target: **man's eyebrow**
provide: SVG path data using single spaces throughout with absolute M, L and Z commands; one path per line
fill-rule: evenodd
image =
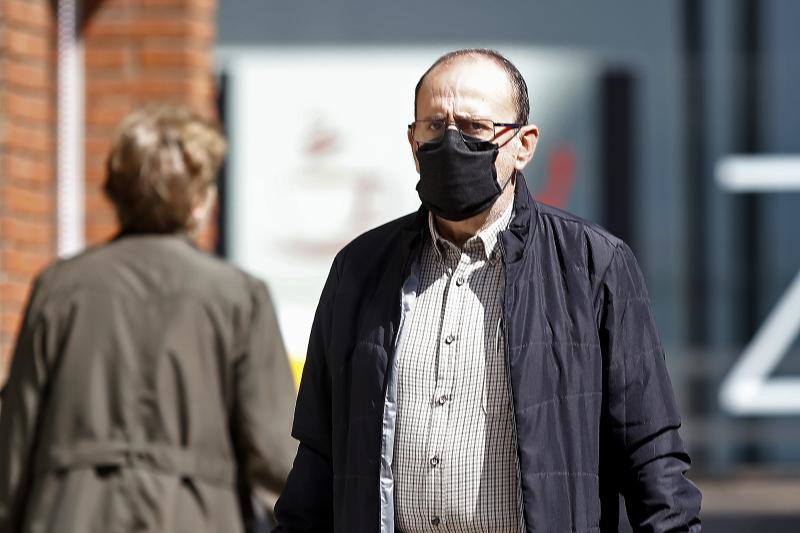
M 456 120 L 457 119 L 469 120 L 478 119 L 485 119 L 486 117 L 476 113 L 475 114 L 467 112 L 462 112 L 464 113 L 459 113 L 455 115 Z
M 462 112 L 454 115 L 456 120 L 466 120 L 483 119 L 487 119 L 484 116 L 476 114 L 472 114 L 468 112 Z M 442 120 L 446 119 L 447 114 L 439 112 L 431 115 L 426 116 L 419 120 Z

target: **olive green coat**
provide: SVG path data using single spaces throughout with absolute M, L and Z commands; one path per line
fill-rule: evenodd
M 271 508 L 291 466 L 297 444 L 289 437 L 295 393 L 273 306 L 264 283 L 196 249 L 182 236 L 128 235 L 50 267 L 36 280 L 19 336 L 0 415 L 0 533 L 35 532 L 83 533 L 146 532 L 242 532 L 250 494 Z

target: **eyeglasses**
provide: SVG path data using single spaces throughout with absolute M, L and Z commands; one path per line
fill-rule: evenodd
M 520 123 L 500 123 L 488 119 L 466 118 L 457 117 L 454 122 L 456 127 L 466 142 L 477 139 L 484 141 L 491 141 L 504 132 L 498 132 L 498 128 L 513 129 L 517 130 L 525 125 Z M 436 142 L 442 139 L 449 125 L 448 121 L 444 119 L 427 119 L 425 120 L 417 120 L 409 125 L 414 140 L 419 143 L 427 143 Z

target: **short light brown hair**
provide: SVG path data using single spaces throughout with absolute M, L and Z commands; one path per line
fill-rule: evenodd
M 190 229 L 192 209 L 214 183 L 227 148 L 225 139 L 218 126 L 183 107 L 171 105 L 148 106 L 130 114 L 120 125 L 106 163 L 107 174 L 104 191 L 114 205 L 123 231 L 158 233 L 173 233 Z

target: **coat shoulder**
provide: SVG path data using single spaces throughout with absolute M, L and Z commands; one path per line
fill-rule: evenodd
M 600 225 L 596 223 L 555 207 L 545 204 L 537 203 L 539 214 L 540 224 L 546 225 L 552 227 L 573 228 L 581 233 L 592 239 L 597 241 L 597 246 L 602 247 L 606 247 L 612 250 L 623 244 L 623 240 L 616 236 Z
M 420 212 L 414 212 L 388 222 L 365 232 L 355 238 L 339 251 L 334 261 L 334 265 L 341 269 L 345 263 L 351 264 L 355 261 L 361 263 L 382 257 L 387 253 L 395 252 L 395 246 L 398 241 L 398 237 L 405 231 L 414 231 L 417 218 L 421 216 Z
M 627 249 L 627 245 L 619 238 L 600 225 L 563 210 L 541 203 L 537 203 L 538 217 L 538 230 L 548 245 L 557 248 L 558 252 L 594 275 L 592 277 L 601 276 L 610 265 L 614 256 L 619 249 Z
M 71 258 L 58 260 L 43 270 L 36 279 L 36 289 L 42 300 L 59 298 L 75 292 L 86 291 L 142 299 L 180 294 L 232 304 L 251 302 L 254 292 L 267 289 L 262 281 L 225 261 L 195 248 L 187 240 L 171 237 L 134 237 L 94 246 Z

